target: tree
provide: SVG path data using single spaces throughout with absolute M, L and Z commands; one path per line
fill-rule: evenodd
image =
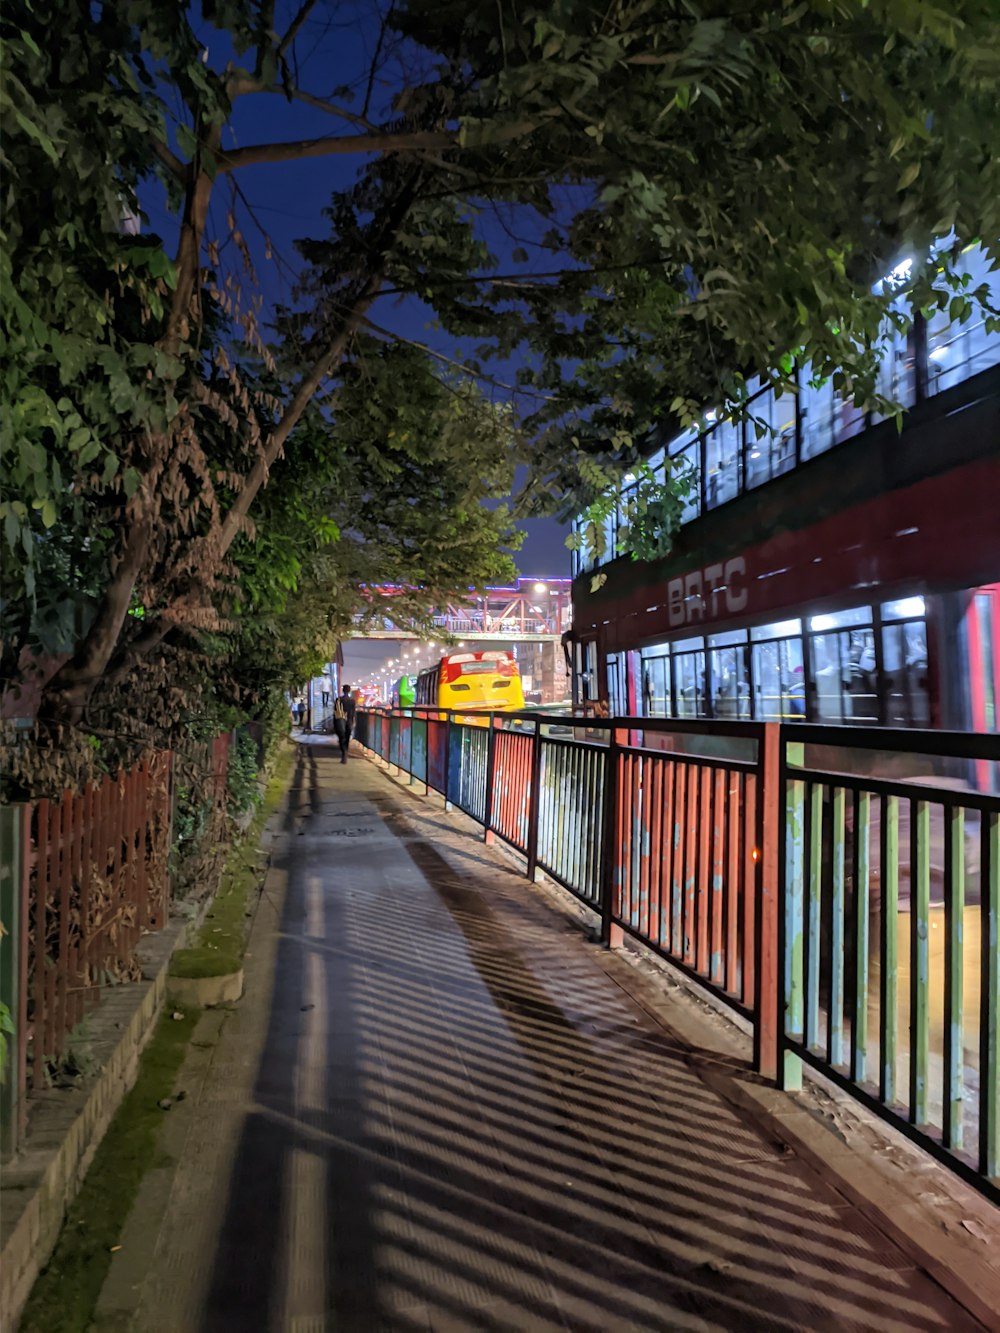
M 6 443 L 14 485 L 1 510 L 8 551 L 4 675 L 16 675 L 24 646 L 53 644 L 53 622 L 70 656 L 45 689 L 45 716 L 80 721 L 97 684 L 120 678 L 168 641 L 217 626 L 230 587 L 234 543 L 252 536 L 254 509 L 313 399 L 322 398 L 335 435 L 340 374 L 370 320 L 384 330 L 398 297 L 419 296 L 460 347 L 451 361 L 516 407 L 535 472 L 535 503 L 575 505 L 594 497 L 579 458 L 631 458 L 648 430 L 721 392 L 739 402 L 743 376 L 795 351 L 866 397 L 889 296 L 870 289 L 887 256 L 904 246 L 923 256 L 932 237 L 1000 236 L 993 98 L 999 43 L 990 0 L 965 0 L 947 10 L 925 0 L 810 0 L 722 6 L 709 0 L 620 0 L 598 11 L 579 0 L 507 13 L 503 5 L 408 0 L 381 13 L 372 30 L 374 56 L 339 100 L 310 79 L 307 51 L 325 7 L 308 0 L 292 11 L 265 0 L 194 6 L 175 0 L 64 4 L 58 26 L 28 0 L 3 18 L 6 58 L 4 167 L 10 181 L 3 265 Z M 257 166 L 349 155 L 363 164 L 357 185 L 333 192 L 330 235 L 305 243 L 300 301 L 280 318 L 283 346 L 267 347 L 238 178 Z M 233 141 L 242 102 L 256 97 L 329 116 L 333 131 L 260 144 Z M 122 224 L 153 177 L 162 181 L 178 224 L 172 260 L 157 237 L 130 235 Z M 911 307 L 954 299 L 953 254 L 910 276 Z M 277 390 L 258 397 L 245 386 L 233 348 L 241 340 L 278 376 Z M 228 269 L 226 246 L 243 257 L 243 272 Z M 212 222 L 210 206 L 221 195 L 227 220 Z M 499 388 L 514 359 L 517 392 Z M 60 595 L 46 604 L 50 572 Z

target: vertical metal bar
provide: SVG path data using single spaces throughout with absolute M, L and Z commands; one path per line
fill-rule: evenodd
M 662 922 L 661 915 L 661 903 L 664 849 L 663 826 L 663 786 L 664 764 L 661 757 L 651 761 L 651 780 L 649 832 L 650 842 L 650 871 L 648 917 L 648 936 L 651 942 L 658 946 L 661 941 Z
M 641 935 L 648 939 L 650 934 L 650 897 L 654 848 L 652 840 L 652 806 L 653 760 L 643 756 L 639 761 L 642 767 L 640 818 L 640 836 L 637 917 L 635 924 Z
M 46 904 L 49 870 L 49 846 L 50 802 L 43 798 L 36 807 L 35 872 L 34 952 L 32 962 L 31 988 L 33 993 L 33 1038 L 32 1083 L 35 1091 L 39 1091 L 44 1085 L 45 985 L 45 942 L 47 930 L 47 917 Z
M 613 728 L 609 730 L 609 741 L 606 753 L 606 778 L 603 820 L 603 847 L 601 885 L 599 904 L 602 922 L 601 937 L 603 945 L 610 947 L 612 943 L 613 907 L 616 876 L 618 872 L 616 838 L 619 799 L 618 750 L 616 734 Z
M 692 967 L 695 963 L 697 938 L 697 878 L 699 831 L 699 807 L 701 787 L 699 766 L 691 763 L 686 763 L 687 775 L 685 813 L 687 822 L 685 839 L 683 918 L 683 961 Z
M 62 1034 L 58 1026 L 57 978 L 59 967 L 59 939 L 58 898 L 61 843 L 61 805 L 53 802 L 49 807 L 49 827 L 48 831 L 49 863 L 47 870 L 46 897 L 46 913 L 48 914 L 50 895 L 55 916 L 55 942 L 56 958 L 52 961 L 48 956 L 47 939 L 43 939 L 43 964 L 45 995 L 45 1032 L 44 1053 L 56 1057 L 60 1052 Z
M 833 861 L 831 891 L 831 942 L 827 1056 L 832 1065 L 839 1066 L 844 1062 L 843 1041 L 845 949 L 845 790 L 836 786 L 832 798 L 832 853 Z
M 963 948 L 965 896 L 965 838 L 964 811 L 961 806 L 951 806 L 944 809 L 944 896 L 945 918 L 944 985 L 944 1076 L 942 1140 L 945 1147 L 955 1150 L 963 1147 L 963 1109 L 964 1073 L 963 1038 L 964 965 Z
M 673 811 L 673 860 L 671 881 L 672 885 L 672 914 L 671 951 L 678 958 L 683 957 L 684 951 L 683 933 L 684 929 L 684 871 L 686 855 L 684 836 L 687 824 L 687 787 L 688 765 L 674 761 L 675 795 Z
M 18 976 L 18 1011 L 21 1016 L 22 1035 L 18 1045 L 17 1077 L 18 1103 L 17 1136 L 19 1141 L 23 1140 L 27 1125 L 27 1098 L 28 1076 L 27 1051 L 27 1027 L 30 983 L 27 934 L 29 925 L 33 819 L 36 813 L 35 807 L 27 803 L 21 807 L 20 844 L 21 848 L 20 871 L 20 915 L 22 944 L 19 955 Z
M 811 783 L 809 787 L 807 811 L 807 837 L 808 875 L 806 894 L 806 942 L 804 1017 L 805 1021 L 804 1038 L 807 1049 L 814 1050 L 819 1046 L 819 1009 L 821 958 L 821 920 L 823 864 L 823 807 L 824 789 L 821 783 Z
M 725 988 L 729 994 L 737 995 L 739 971 L 738 942 L 741 861 L 740 824 L 742 774 L 737 771 L 728 771 L 727 776 L 727 801 L 726 824 L 728 849 L 725 885 Z
M 728 772 L 721 768 L 715 771 L 712 811 L 712 854 L 711 889 L 709 907 L 709 935 L 710 941 L 709 974 L 712 983 L 722 986 L 724 979 L 723 894 L 725 863 L 726 795 Z
M 740 993 L 744 1006 L 756 1012 L 757 1000 L 757 902 L 759 889 L 760 837 L 758 802 L 758 777 L 756 773 L 747 773 L 744 782 L 743 835 L 743 868 L 740 893 L 742 916 L 742 952 Z
M 539 837 L 541 762 L 542 741 L 540 727 L 536 721 L 531 737 L 530 768 L 528 799 L 527 877 L 533 881 L 537 878 Z
M 674 897 L 673 888 L 674 863 L 676 854 L 675 837 L 675 806 L 676 766 L 670 759 L 664 759 L 664 811 L 662 829 L 663 855 L 663 869 L 661 893 L 661 921 L 660 944 L 669 951 L 673 950 L 672 918 Z
M 20 1100 L 24 1092 L 19 1074 L 26 1040 L 27 1016 L 23 1005 L 21 984 L 22 962 L 28 944 L 28 920 L 22 913 L 23 862 L 28 858 L 28 848 L 23 839 L 25 823 L 20 805 L 0 806 L 0 920 L 5 928 L 0 943 L 0 1001 L 6 1006 L 13 1031 L 8 1039 L 6 1067 L 0 1089 L 0 1157 L 8 1161 L 16 1151 L 20 1118 Z M 18 1071 L 18 1077 L 11 1076 L 12 1067 Z
M 637 923 L 639 896 L 639 873 L 641 846 L 640 821 L 642 798 L 642 762 L 641 757 L 629 754 L 626 759 L 628 782 L 626 788 L 626 807 L 623 813 L 623 824 L 628 852 L 627 870 L 623 875 L 623 884 L 626 895 L 623 899 L 621 917 L 634 927 Z M 631 743 L 631 733 L 627 731 L 626 735 Z
M 695 967 L 705 977 L 709 971 L 709 901 L 710 879 L 710 842 L 712 830 L 712 770 L 706 766 L 702 768 L 699 777 L 698 814 L 698 861 L 696 894 L 694 902 L 695 920 Z
M 882 795 L 881 800 L 880 823 L 880 878 L 881 882 L 880 947 L 880 1101 L 890 1106 L 896 1099 L 896 1067 L 898 1051 L 898 863 L 899 797 Z
M 910 1095 L 909 1120 L 916 1126 L 928 1124 L 929 1087 L 928 1082 L 929 1054 L 929 910 L 930 888 L 930 809 L 927 801 L 910 802 L 911 816 L 910 890 L 911 894 Z
M 75 794 L 73 801 L 72 845 L 73 850 L 71 888 L 76 904 L 78 921 L 72 953 L 72 969 L 73 985 L 71 993 L 72 1021 L 75 1026 L 84 1017 L 83 932 L 84 863 L 83 858 L 85 799 L 84 794 Z
M 1000 1052 L 998 1038 L 998 1017 L 1000 1013 L 1000 811 L 982 811 L 980 872 L 981 876 L 981 999 L 980 1044 L 979 1171 L 988 1178 L 995 1179 L 1000 1173 Z
M 782 854 L 781 781 L 781 724 L 764 723 L 762 741 L 758 746 L 758 770 L 760 774 L 759 853 L 755 876 L 759 907 L 757 915 L 757 998 L 755 1008 L 754 1050 L 755 1068 L 766 1078 L 777 1079 L 782 1061 L 782 1039 L 779 948 L 781 925 L 780 879 Z
M 497 718 L 491 712 L 487 719 L 488 734 L 487 739 L 487 750 L 482 808 L 484 829 L 484 842 L 491 845 L 494 841 L 493 794 L 496 769 L 496 758 Z
M 794 741 L 782 741 L 781 777 L 784 791 L 782 829 L 784 849 L 779 865 L 779 888 L 781 903 L 779 926 L 781 947 L 779 955 L 782 971 L 783 1021 L 780 1034 L 800 1042 L 803 1037 L 803 967 L 805 832 L 805 783 L 794 776 L 794 769 L 804 765 L 804 744 Z M 792 1091 L 800 1090 L 802 1085 L 801 1060 L 785 1049 L 779 1064 L 782 1088 Z
M 69 924 L 72 866 L 72 794 L 66 790 L 60 808 L 59 847 L 58 962 L 55 979 L 56 987 L 56 1027 L 60 1048 L 71 1026 L 68 1010 L 69 950 Z
M 854 962 L 853 1008 L 851 1040 L 851 1076 L 858 1083 L 864 1082 L 867 1073 L 869 975 L 870 818 L 871 814 L 870 792 L 854 791 L 854 894 L 853 898 L 854 930 L 853 949 L 855 957 Z

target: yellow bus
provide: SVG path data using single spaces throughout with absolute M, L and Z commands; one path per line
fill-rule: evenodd
M 516 711 L 524 709 L 524 697 L 517 661 L 510 652 L 497 650 L 446 654 L 434 667 L 420 672 L 416 686 L 416 703 L 444 708 L 474 711 Z

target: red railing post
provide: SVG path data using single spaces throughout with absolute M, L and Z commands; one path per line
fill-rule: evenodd
M 768 1079 L 777 1079 L 781 1054 L 781 1029 L 783 1002 L 780 992 L 779 943 L 780 904 L 779 899 L 779 874 L 781 851 L 781 794 L 780 789 L 781 723 L 765 723 L 758 751 L 758 838 L 756 846 L 757 949 L 755 1020 L 754 1027 L 754 1061 L 757 1072 Z

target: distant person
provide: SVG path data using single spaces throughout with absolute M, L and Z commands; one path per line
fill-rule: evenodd
M 341 763 L 347 763 L 349 745 L 354 726 L 356 710 L 356 704 L 349 685 L 345 684 L 334 705 L 334 729 L 338 739 L 341 753 Z

